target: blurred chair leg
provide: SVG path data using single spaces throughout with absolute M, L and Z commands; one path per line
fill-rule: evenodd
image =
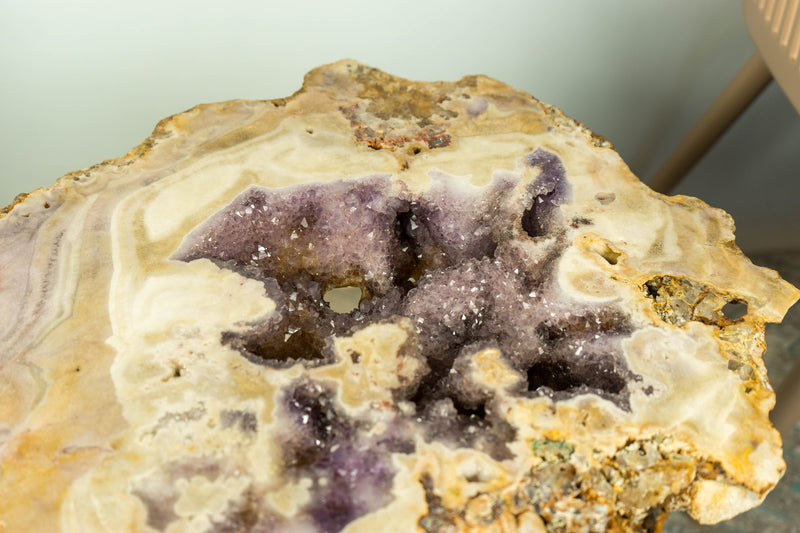
M 773 423 L 785 440 L 791 431 L 794 425 L 800 418 L 800 363 L 796 363 L 790 371 L 784 378 L 776 392 L 776 406 L 770 416 Z
M 727 129 L 761 92 L 773 78 L 759 53 L 755 52 L 693 127 L 675 150 L 647 184 L 657 192 L 667 193 L 678 184 L 698 161 Z

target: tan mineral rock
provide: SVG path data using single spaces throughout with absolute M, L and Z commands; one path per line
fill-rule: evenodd
M 779 322 L 799 293 L 772 271 L 755 266 L 735 247 L 731 217 L 693 198 L 659 196 L 637 180 L 606 140 L 532 97 L 486 77 L 472 75 L 454 83 L 412 83 L 348 60 L 309 72 L 302 90 L 287 99 L 206 104 L 161 121 L 151 137 L 124 157 L 66 175 L 54 186 L 19 197 L 0 220 L 0 532 L 95 532 L 656 531 L 669 510 L 684 509 L 702 523 L 715 523 L 758 505 L 784 472 L 780 438 L 767 419 L 775 399 L 762 361 L 765 322 Z

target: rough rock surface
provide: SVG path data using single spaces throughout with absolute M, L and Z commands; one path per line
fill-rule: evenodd
M 349 60 L 309 72 L 302 90 L 284 100 L 203 105 L 162 121 L 149 139 L 124 157 L 67 175 L 54 186 L 19 197 L 0 220 L 0 532 L 481 531 L 656 531 L 669 510 L 684 509 L 702 523 L 718 522 L 759 504 L 784 471 L 780 438 L 766 417 L 775 400 L 762 361 L 764 323 L 779 321 L 799 294 L 772 271 L 755 266 L 735 247 L 731 218 L 693 198 L 658 196 L 635 178 L 609 144 L 556 110 L 497 81 L 474 75 L 453 83 L 411 83 Z

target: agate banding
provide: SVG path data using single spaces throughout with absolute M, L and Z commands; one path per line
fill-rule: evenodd
M 390 524 L 398 531 L 656 531 L 669 511 L 684 510 L 703 523 L 718 523 L 759 504 L 784 472 L 780 438 L 767 419 L 775 399 L 762 361 L 764 324 L 779 321 L 799 293 L 772 271 L 755 266 L 735 247 L 731 217 L 693 198 L 659 196 L 635 178 L 607 141 L 544 103 L 485 76 L 433 83 L 405 81 L 351 60 L 310 71 L 300 92 L 282 101 L 233 101 L 201 106 L 162 121 L 149 139 L 124 157 L 67 175 L 54 186 L 23 196 L 0 217 L 0 307 L 6 319 L 0 338 L 0 516 L 9 530 L 91 532 L 380 531 Z

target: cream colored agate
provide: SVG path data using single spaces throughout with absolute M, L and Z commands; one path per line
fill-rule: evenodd
M 205 259 L 183 262 L 171 258 L 190 232 L 252 185 L 275 187 L 377 176 L 390 177 L 394 189 L 423 194 L 442 173 L 464 190 L 484 190 L 496 175 L 518 180 L 511 194 L 518 203 L 540 172 L 524 163 L 524 155 L 542 148 L 562 159 L 573 199 L 559 208 L 565 220 L 584 217 L 592 224 L 566 227 L 556 278 L 563 293 L 580 302 L 612 302 L 629 311 L 636 330 L 621 343 L 628 366 L 643 379 L 630 388 L 630 411 L 591 393 L 564 400 L 512 395 L 508 388 L 526 378 L 503 362 L 497 349 L 480 350 L 468 369 L 471 378 L 490 387 L 506 420 L 517 429 L 510 459 L 497 460 L 480 451 L 417 438 L 414 454 L 394 454 L 393 502 L 353 521 L 343 531 L 414 531 L 432 510 L 419 479 L 429 476 L 444 508 L 462 513 L 451 525 L 457 531 L 542 531 L 561 522 L 510 503 L 527 473 L 567 463 L 581 477 L 611 467 L 591 501 L 561 494 L 559 518 L 620 531 L 625 523 L 612 517 L 614 505 L 628 506 L 632 516 L 667 500 L 705 524 L 723 520 L 759 504 L 784 472 L 780 438 L 767 419 L 775 400 L 762 360 L 764 323 L 779 321 L 800 293 L 771 271 L 753 265 L 735 246 L 730 216 L 693 198 L 659 196 L 638 181 L 610 146 L 553 108 L 498 82 L 478 75 L 453 83 L 419 84 L 395 78 L 347 60 L 311 71 L 301 91 L 284 101 L 236 101 L 200 106 L 161 122 L 147 141 L 124 157 L 65 176 L 52 188 L 37 190 L 10 207 L 0 221 L 0 308 L 6 318 L 0 338 L 0 532 L 210 532 L 229 507 L 253 500 L 278 517 L 295 518 L 311 500 L 310 480 L 284 479 L 275 412 L 281 389 L 302 376 L 337 386 L 337 400 L 346 413 L 369 418 L 378 434 L 405 405 L 394 406 L 393 393 L 424 364 L 401 351 L 414 326 L 405 322 L 375 324 L 335 340 L 335 364 L 277 369 L 252 363 L 219 340 L 224 331 L 240 331 L 275 312 L 276 305 L 261 283 Z M 649 279 L 666 275 L 691 280 L 724 297 L 711 313 L 731 298 L 748 302 L 746 321 L 720 325 L 693 320 L 678 325 L 662 320 L 642 288 Z M 362 119 L 388 124 L 409 141 L 358 140 L 343 109 L 358 104 Z M 413 136 L 419 116 L 444 126 L 450 144 L 432 148 Z M 161 529 L 149 525 L 145 499 L 173 502 Z M 226 413 L 253 413 L 258 430 L 244 431 L 245 420 Z M 533 260 L 548 243 L 521 245 Z M 285 530 L 313 531 L 313 523 L 300 521 Z M 193 464 L 183 476 L 166 472 L 180 464 Z M 502 512 L 491 514 L 492 501 L 505 501 Z

